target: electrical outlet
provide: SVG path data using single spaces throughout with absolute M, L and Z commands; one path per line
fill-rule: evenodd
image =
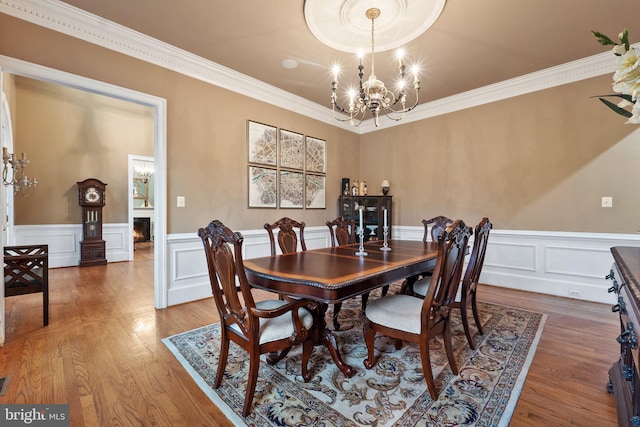
M 177 207 L 185 207 L 185 197 L 183 196 L 177 196 Z
M 601 198 L 601 207 L 606 208 L 610 208 L 613 206 L 613 202 L 612 197 L 608 196 L 606 196 Z
M 582 294 L 583 293 L 579 290 L 569 290 L 568 293 L 569 296 L 576 297 L 580 297 Z

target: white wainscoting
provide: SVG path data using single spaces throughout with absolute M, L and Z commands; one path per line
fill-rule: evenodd
M 491 230 L 481 282 L 496 286 L 604 303 L 615 303 L 615 296 L 606 292 L 610 284 L 604 278 L 613 262 L 610 250 L 612 246 L 640 246 L 640 234 L 582 233 L 508 230 Z M 212 296 L 201 240 L 194 232 L 167 235 L 168 270 L 168 306 Z M 81 239 L 81 225 L 15 226 L 16 244 L 49 244 L 50 267 L 76 266 L 79 262 L 79 243 Z M 126 261 L 132 240 L 127 224 L 104 224 L 103 236 L 107 243 L 107 258 L 109 262 Z M 244 237 L 243 255 L 246 259 L 270 255 L 269 239 L 264 229 L 241 231 Z M 326 226 L 305 228 L 305 239 L 308 249 L 330 246 L 330 237 Z M 421 240 L 424 232 L 422 227 L 408 226 L 393 226 L 393 235 L 395 239 Z
M 481 282 L 491 285 L 604 303 L 615 303 L 615 296 L 607 293 L 609 282 L 603 278 L 608 273 L 613 260 L 610 251 L 611 246 L 640 246 L 640 235 L 525 231 L 492 230 L 489 241 Z M 169 294 L 169 305 L 211 296 L 205 260 L 200 239 L 193 234 L 168 235 L 168 251 L 170 255 Z M 246 259 L 270 255 L 269 241 L 264 229 L 242 231 L 244 238 L 243 255 Z M 330 246 L 330 238 L 326 227 L 312 227 L 304 229 L 308 249 Z M 422 240 L 424 232 L 423 227 L 393 226 L 393 238 L 411 240 Z
M 194 233 L 184 233 L 167 235 L 168 271 L 168 305 L 178 304 L 211 296 L 212 294 L 202 242 L 200 238 Z M 248 259 L 270 255 L 270 244 L 267 232 L 263 229 L 257 230 L 246 230 L 240 231 L 244 238 L 243 249 L 243 258 Z M 328 229 L 325 225 L 324 227 L 305 227 L 305 242 L 308 250 L 330 246 L 330 237 Z M 276 253 L 280 253 L 279 247 Z
M 610 251 L 613 246 L 640 246 L 640 235 L 633 234 L 584 233 L 510 230 L 491 230 L 485 260 L 480 282 L 491 285 L 596 302 L 616 303 L 615 295 L 607 293 L 610 283 L 604 279 L 614 261 Z M 394 238 L 405 239 L 421 239 L 423 235 L 423 227 L 393 227 Z
M 80 263 L 80 242 L 82 238 L 82 226 L 78 224 L 50 224 L 46 225 L 19 225 L 14 227 L 15 233 L 16 245 L 49 244 L 49 268 L 76 266 Z M 106 243 L 106 257 L 108 262 L 128 261 L 130 245 L 134 242 L 127 223 L 120 224 L 103 224 L 103 238 Z

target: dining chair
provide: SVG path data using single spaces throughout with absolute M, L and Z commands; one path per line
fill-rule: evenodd
M 331 247 L 356 243 L 355 222 L 354 220 L 346 220 L 344 217 L 340 216 L 331 221 L 326 221 L 326 224 L 330 231 Z
M 243 236 L 238 232 L 234 232 L 218 220 L 214 220 L 207 227 L 197 230 L 203 242 L 211 286 L 221 325 L 221 344 L 217 371 L 213 388 L 219 388 L 223 377 L 228 357 L 230 341 L 232 341 L 249 353 L 249 372 L 242 414 L 246 417 L 250 411 L 257 381 L 261 354 L 278 352 L 290 348 L 296 344 L 302 343 L 302 377 L 306 383 L 311 377 L 307 367 L 314 345 L 310 332 L 313 325 L 312 311 L 317 309 L 317 303 L 309 300 L 299 299 L 294 301 L 270 300 L 255 302 L 245 272 L 242 256 Z M 268 358 L 268 363 L 274 363 Z M 238 283 L 240 292 L 236 287 Z
M 453 373 L 457 376 L 458 370 L 452 348 L 449 313 L 455 297 L 462 273 L 466 249 L 472 228 L 466 226 L 462 220 L 455 220 L 439 237 L 437 259 L 432 278 L 432 285 L 424 299 L 402 294 L 395 294 L 372 301 L 367 308 L 363 331 L 367 348 L 367 357 L 364 361 L 364 366 L 369 370 L 375 365 L 374 352 L 375 348 L 374 344 L 376 333 L 395 338 L 395 349 L 400 349 L 404 340 L 415 343 L 419 346 L 424 376 L 432 399 L 436 400 L 438 396 L 431 367 L 429 344 L 431 339 L 442 333 L 448 361 Z
M 477 291 L 478 283 L 483 266 L 489 235 L 492 225 L 488 218 L 484 217 L 481 221 L 475 228 L 474 233 L 474 239 L 472 252 L 463 278 L 454 302 L 453 307 L 461 309 L 461 316 L 466 337 L 471 348 L 476 349 L 475 344 L 471 336 L 467 308 L 470 302 L 475 323 L 479 334 L 483 335 L 482 327 L 477 306 Z M 430 277 L 425 277 L 417 281 L 413 286 L 413 292 L 415 295 L 423 298 L 427 293 L 431 282 Z
M 444 216 L 437 216 L 430 219 L 423 219 L 422 222 L 424 229 L 423 242 L 428 242 L 430 236 L 432 242 L 438 242 L 439 235 L 445 231 L 447 226 L 453 223 L 454 221 Z M 411 295 L 413 286 L 416 281 L 426 276 L 432 276 L 433 268 L 409 277 L 403 282 L 400 292 Z
M 354 220 L 347 220 L 340 216 L 331 221 L 327 221 L 326 224 L 330 231 L 331 243 L 331 247 L 333 247 L 355 243 L 357 242 L 355 230 L 356 228 Z M 339 330 L 340 325 L 338 321 L 338 316 L 342 306 L 342 302 L 334 303 L 333 321 L 334 329 Z M 369 291 L 361 296 L 361 307 L 363 312 L 365 312 L 369 296 Z M 386 295 L 390 285 L 385 285 L 382 289 L 382 296 Z
M 305 222 L 299 222 L 287 217 L 284 217 L 271 224 L 265 222 L 264 227 L 267 231 L 269 236 L 270 242 L 271 255 L 276 256 L 276 238 L 274 235 L 274 230 L 278 229 L 277 238 L 278 246 L 283 254 L 297 252 L 298 250 L 298 240 L 300 243 L 300 247 L 303 252 L 307 250 L 304 238 L 304 234 Z M 296 234 L 296 229 L 298 229 L 298 234 Z
M 41 292 L 43 295 L 43 323 L 46 327 L 49 322 L 49 292 L 48 269 L 48 244 L 35 245 L 4 246 L 3 250 L 4 274 L 4 293 L 5 297 L 15 296 Z

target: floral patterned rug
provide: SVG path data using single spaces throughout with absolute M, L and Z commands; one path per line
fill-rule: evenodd
M 452 338 L 460 375 L 454 376 L 449 367 L 441 339 L 431 340 L 431 361 L 439 397 L 436 402 L 431 399 L 422 373 L 419 349 L 414 344 L 406 344 L 397 352 L 391 340 L 383 336 L 376 335 L 377 365 L 368 371 L 363 365 L 367 350 L 362 335 L 362 317 L 359 297 L 345 302 L 340 313 L 341 327 L 336 336 L 345 361 L 357 369 L 357 375 L 348 379 L 338 370 L 324 347 L 317 346 L 308 365 L 314 376 L 310 382 L 304 383 L 301 377 L 300 346 L 294 349 L 274 367 L 262 360 L 252 410 L 247 419 L 241 416 L 247 378 L 248 358 L 246 352 L 232 342 L 223 384 L 216 391 L 211 388 L 217 370 L 220 332 L 220 324 L 214 324 L 166 338 L 164 342 L 204 391 L 235 425 L 258 426 L 472 426 L 504 426 L 508 424 L 522 387 L 546 318 L 544 314 L 493 304 L 479 303 L 485 335 L 475 335 L 477 350 L 471 350 L 465 338 L 458 310 L 454 310 Z M 332 308 L 328 309 L 327 323 L 331 325 Z M 374 292 L 370 298 L 379 297 Z

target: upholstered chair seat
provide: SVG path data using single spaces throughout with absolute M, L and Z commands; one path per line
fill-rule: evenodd
M 376 324 L 386 327 L 405 331 L 414 334 L 420 334 L 421 326 L 420 317 L 415 314 L 420 312 L 423 304 L 422 299 L 407 295 L 399 294 L 387 296 L 383 298 L 372 301 L 368 305 L 366 313 L 367 319 Z
M 259 341 L 260 345 L 272 341 L 276 341 L 293 336 L 295 331 L 294 324 L 292 320 L 291 314 L 287 312 L 275 318 L 259 318 L 260 332 Z M 254 303 L 257 309 L 267 311 L 287 305 L 289 302 L 282 300 L 267 300 Z M 311 329 L 313 322 L 313 317 L 307 309 L 299 307 L 298 312 L 302 325 L 307 330 Z M 237 324 L 232 324 L 230 327 L 240 333 L 242 332 Z

